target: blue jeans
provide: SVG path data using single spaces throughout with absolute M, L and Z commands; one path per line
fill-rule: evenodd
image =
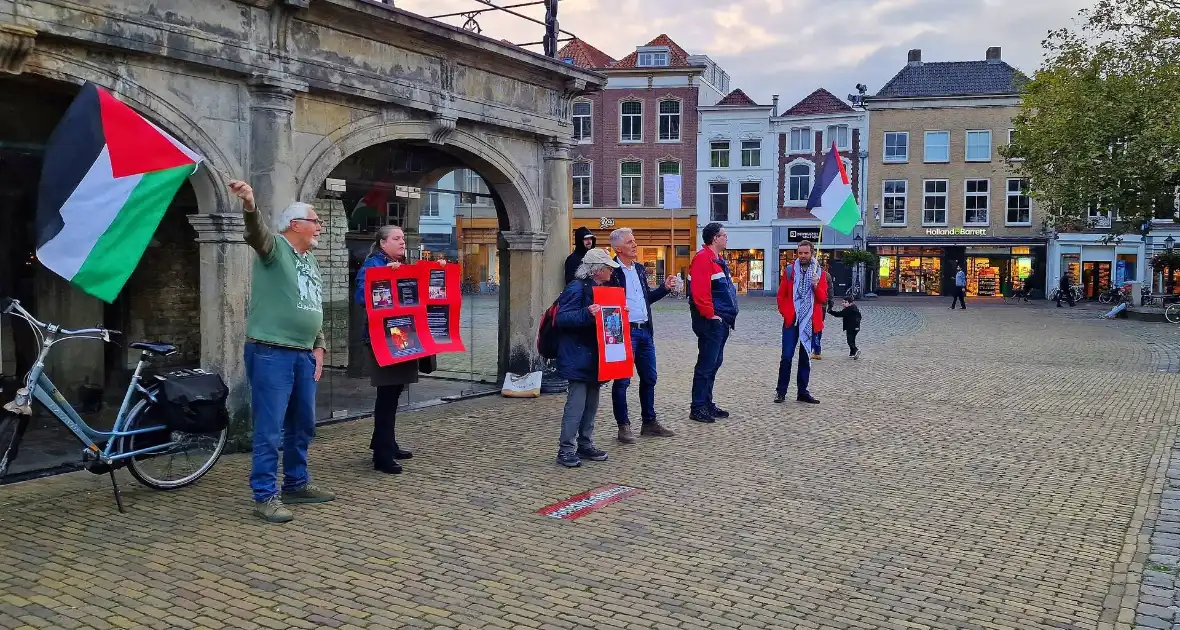
M 250 483 L 255 501 L 264 501 L 279 493 L 278 482 L 278 461 L 281 444 L 284 476 L 282 489 L 289 492 L 310 482 L 307 467 L 308 448 L 315 433 L 315 402 L 317 383 L 314 378 L 315 358 L 311 351 L 285 348 L 247 341 L 244 354 L 246 373 L 252 389 L 253 437 L 253 456 Z
M 692 328 L 698 339 L 698 357 L 694 370 L 691 393 L 692 399 L 692 410 L 709 410 L 713 408 L 713 391 L 716 375 L 724 360 L 724 346 L 730 333 L 729 325 L 721 321 L 692 316 Z
M 818 355 L 822 354 L 821 349 L 822 331 L 814 331 L 813 338 L 814 354 Z
M 654 407 L 656 383 L 657 379 L 656 354 L 651 328 L 632 328 L 630 331 L 635 367 L 640 381 L 639 392 L 642 420 L 645 424 L 656 420 L 656 414 Z M 612 387 L 612 399 L 614 416 L 619 426 L 630 424 L 627 399 L 627 390 L 631 382 L 630 378 L 615 380 Z
M 807 395 L 810 373 L 810 359 L 807 349 L 803 348 L 800 342 L 798 325 L 789 327 L 783 326 L 782 337 L 782 347 L 776 392 L 785 394 L 789 388 L 791 364 L 797 347 L 799 355 L 799 362 L 797 375 L 798 395 Z

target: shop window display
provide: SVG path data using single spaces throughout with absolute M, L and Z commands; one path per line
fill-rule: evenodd
M 733 282 L 739 294 L 745 294 L 751 291 L 761 291 L 764 287 L 764 281 L 765 259 L 764 250 L 755 249 L 747 250 L 724 250 L 723 256 L 729 267 Z

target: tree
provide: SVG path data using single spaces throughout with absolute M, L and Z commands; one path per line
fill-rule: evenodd
M 1014 141 L 1000 151 L 1029 182 L 1031 193 L 1042 210 L 1046 227 L 1064 231 L 1088 226 L 1091 208 L 1118 218 L 1112 225 L 1112 234 L 1148 231 L 1152 218 L 1173 218 L 1180 179 L 1180 0 L 1100 0 L 1094 8 L 1081 11 L 1078 30 L 1062 29 L 1050 32 L 1044 43 L 1046 62 L 1024 89 L 1022 111 L 1014 120 Z

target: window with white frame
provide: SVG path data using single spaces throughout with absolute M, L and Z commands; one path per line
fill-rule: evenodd
M 948 193 L 948 180 L 924 180 L 923 210 L 922 225 L 947 225 Z
M 710 143 L 710 166 L 713 168 L 729 168 L 730 143 L 727 141 L 714 141 Z
M 642 102 L 633 101 L 623 101 L 620 105 L 620 141 L 625 142 L 638 142 L 642 141 Z
M 588 142 L 592 140 L 592 104 L 584 101 L 574 102 L 572 109 L 573 135 L 574 140 L 580 142 Z
M 965 159 L 968 161 L 990 161 L 992 148 L 991 143 L 991 130 L 966 131 L 966 152 Z
M 463 169 L 464 176 L 462 182 L 462 188 L 464 192 L 472 193 L 471 198 L 471 205 L 483 207 L 489 207 L 493 205 L 490 195 L 490 191 L 485 181 L 475 171 L 468 169 Z
M 743 167 L 760 167 L 760 154 L 761 142 L 757 140 L 748 141 L 741 142 L 741 163 Z
M 908 180 L 884 180 L 883 186 L 881 224 L 887 226 L 904 226 L 907 221 L 907 196 Z
M 1009 129 L 1007 136 L 1007 142 L 1010 147 L 1015 141 L 1016 139 L 1016 129 Z M 1015 162 L 1024 161 L 1022 157 L 1011 156 L 1007 160 Z
M 850 130 L 848 125 L 831 125 L 827 127 L 827 140 L 825 150 L 835 141 L 838 150 L 849 150 L 851 146 Z
M 644 50 L 639 52 L 636 65 L 639 67 L 665 67 L 669 65 L 669 52 L 666 50 Z
M 803 164 L 795 164 L 789 167 L 788 174 L 788 201 L 795 202 L 805 202 L 809 198 L 811 190 L 812 169 L 809 165 Z
M 1020 178 L 1009 178 L 1007 182 L 1006 215 L 1006 223 L 1010 225 L 1026 225 L 1031 224 L 1031 199 L 1028 189 L 1028 180 Z
M 760 194 L 760 182 L 740 182 L 740 220 L 745 221 L 757 221 L 759 218 Z
M 990 179 L 966 179 L 964 193 L 964 225 L 987 225 L 989 221 L 990 189 Z
M 908 148 L 909 132 L 885 132 L 884 137 L 884 154 L 883 158 L 884 162 L 904 162 L 908 161 Z
M 710 221 L 725 222 L 729 220 L 729 182 L 710 182 Z
M 810 127 L 797 127 L 791 129 L 789 149 L 792 152 L 812 152 L 812 132 Z
M 440 194 L 436 191 L 428 191 L 422 203 L 420 214 L 421 217 L 440 217 Z
M 620 164 L 620 206 L 639 206 L 642 202 L 642 163 L 638 161 L 625 161 Z
M 592 167 L 591 163 L 583 161 L 579 161 L 572 164 L 571 169 L 573 180 L 573 204 L 576 206 L 590 206 L 592 203 Z
M 681 138 L 681 103 L 677 100 L 664 100 L 659 102 L 659 141 L 679 141 Z
M 950 157 L 949 150 L 949 143 L 950 135 L 948 131 L 925 131 L 924 162 L 949 162 Z
M 662 207 L 664 203 L 664 175 L 680 175 L 680 163 L 672 160 L 665 160 L 658 163 L 658 172 L 659 176 L 657 181 L 658 195 L 658 204 Z

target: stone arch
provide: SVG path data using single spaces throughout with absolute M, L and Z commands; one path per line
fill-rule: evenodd
M 440 134 L 438 122 L 419 120 L 391 121 L 379 114 L 355 122 L 322 139 L 297 169 L 298 197 L 301 201 L 313 202 L 319 188 L 335 167 L 350 156 L 369 147 L 388 142 L 403 141 L 430 141 L 436 148 L 453 154 L 478 173 L 501 202 L 511 230 L 523 232 L 542 232 L 541 196 L 509 156 L 468 130 L 457 128 Z
M 214 167 L 205 165 L 188 178 L 196 194 L 199 212 L 203 214 L 217 213 L 231 206 L 227 187 L 228 181 L 223 173 L 242 173 L 243 167 L 223 151 L 215 139 L 207 133 L 195 119 L 172 101 L 164 98 L 132 79 L 112 71 L 116 66 L 106 67 L 69 54 L 39 47 L 26 64 L 24 71 L 54 80 L 79 85 L 90 82 L 105 88 L 143 115 L 151 119 L 203 157 Z

